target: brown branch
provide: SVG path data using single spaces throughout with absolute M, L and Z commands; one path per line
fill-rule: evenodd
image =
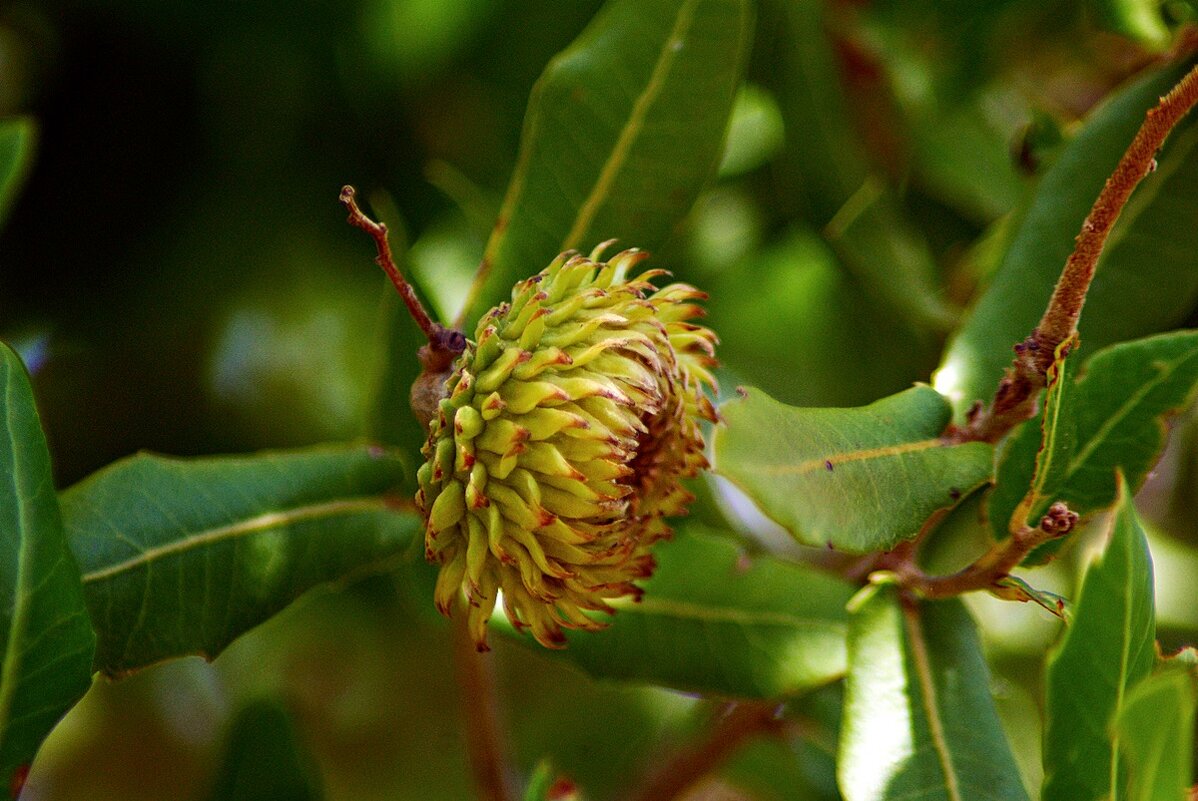
M 933 599 L 952 597 L 971 591 L 1000 589 L 999 582 L 1005 578 L 1037 548 L 1050 541 L 1064 536 L 1071 532 L 1079 517 L 1062 502 L 1052 504 L 1037 527 L 1025 526 L 1006 539 L 994 545 L 989 551 L 963 570 L 946 576 L 928 576 L 915 564 L 913 552 L 885 566 L 897 573 L 902 586 L 920 596 Z
M 702 740 L 680 751 L 651 774 L 642 786 L 633 790 L 627 797 L 631 801 L 669 801 L 680 796 L 696 782 L 713 771 L 747 741 L 758 735 L 780 735 L 784 728 L 783 722 L 776 717 L 776 706 L 758 702 L 731 703 Z
M 347 185 L 342 188 L 339 199 L 349 213 L 348 223 L 368 233 L 374 240 L 377 252 L 376 262 L 382 268 L 398 291 L 412 317 L 431 343 L 439 341 L 441 326 L 432 320 L 395 263 L 389 244 L 387 228 L 385 224 L 373 221 L 362 212 L 356 202 L 356 190 L 351 186 Z
M 1198 100 L 1198 66 L 1194 66 L 1147 115 L 1144 122 L 1101 191 L 1083 224 L 1074 248 L 1064 267 L 1043 317 L 1027 339 L 1015 347 L 1016 356 L 1001 382 L 990 407 L 973 409 L 965 427 L 950 430 L 948 438 L 954 442 L 975 441 L 996 442 L 1016 425 L 1035 415 L 1038 393 L 1045 387 L 1047 369 L 1052 364 L 1055 350 L 1077 333 L 1077 324 L 1098 262 L 1109 234 L 1135 188 L 1143 178 L 1156 168 L 1155 157 L 1168 135 Z
M 472 637 L 467 628 L 465 609 L 452 618 L 453 650 L 468 758 L 479 800 L 484 801 L 515 801 L 507 780 L 508 772 L 506 768 L 492 667 L 486 654 L 477 651 Z
M 428 340 L 428 344 L 419 348 L 417 356 L 423 370 L 411 389 L 410 404 L 415 415 L 423 428 L 427 428 L 444 393 L 443 388 L 453 362 L 466 348 L 467 340 L 459 329 L 446 327 L 432 320 L 397 266 L 391 252 L 385 224 L 373 221 L 362 212 L 356 202 L 356 190 L 347 184 L 341 190 L 340 201 L 348 211 L 350 224 L 367 232 L 374 240 L 377 252 L 376 262 L 382 268 L 398 291 L 412 317 Z

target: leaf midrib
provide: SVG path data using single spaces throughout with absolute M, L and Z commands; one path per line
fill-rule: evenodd
M 707 605 L 647 594 L 639 602 L 627 597 L 608 602 L 622 613 L 655 614 L 669 617 L 707 622 L 732 623 L 745 626 L 764 625 L 774 625 L 807 630 L 825 630 L 831 633 L 847 632 L 847 625 L 816 618 L 806 618 L 791 613 L 768 610 L 751 610 L 730 606 Z
M 201 530 L 164 544 L 145 549 L 137 555 L 117 563 L 96 569 L 84 574 L 82 580 L 84 584 L 94 583 L 155 562 L 163 558 L 227 540 L 280 528 L 299 522 L 369 511 L 384 511 L 391 508 L 391 502 L 381 497 L 337 499 L 278 511 L 265 512 L 233 523 Z
M 689 0 L 679 9 L 675 23 L 664 42 L 648 81 L 636 98 L 628 118 L 621 129 L 620 133 L 589 194 L 581 205 L 570 230 L 558 250 L 565 251 L 577 246 L 583 236 L 589 229 L 600 207 L 610 194 L 612 185 L 621 170 L 651 108 L 660 93 L 678 52 L 684 47 L 685 37 L 693 20 L 695 7 L 699 0 Z M 681 45 L 676 50 L 675 43 Z
M 828 469 L 828 462 L 832 463 L 834 470 L 839 464 L 879 459 L 947 446 L 939 437 L 923 440 L 899 443 L 850 451 L 834 452 L 793 463 L 776 465 L 768 464 L 754 464 L 751 469 L 764 475 L 776 476 L 787 475 L 799 475 Z
M 1085 447 L 1079 449 L 1067 467 L 1066 480 L 1072 477 L 1091 455 L 1096 450 L 1105 443 L 1106 439 L 1114 429 L 1129 416 L 1131 412 L 1144 398 L 1168 379 L 1182 363 L 1194 357 L 1194 353 L 1186 353 L 1171 361 L 1157 361 L 1162 367 L 1153 378 L 1141 386 L 1111 415 L 1103 423 L 1086 442 Z
M 944 777 L 945 790 L 950 801 L 963 801 L 939 709 L 938 693 L 935 684 L 926 643 L 924 639 L 919 611 L 916 607 L 902 604 L 902 615 L 919 684 L 921 700 L 928 723 L 929 734 Z
M 17 573 L 13 596 L 14 607 L 0 675 L 0 745 L 5 741 L 8 730 L 8 719 L 21 665 L 21 656 L 18 645 L 23 637 L 28 618 L 28 596 L 23 590 L 26 584 L 28 538 L 24 535 L 28 527 L 20 477 L 22 472 L 18 457 L 18 449 L 12 415 L 15 404 L 12 357 L 10 352 L 5 354 L 3 373 L 5 388 L 4 408 L 6 412 L 5 425 L 10 451 L 13 455 L 12 491 L 16 504 L 18 523 Z

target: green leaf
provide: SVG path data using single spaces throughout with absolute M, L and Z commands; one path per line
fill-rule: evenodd
M 1024 339 L 1040 319 L 1087 212 L 1150 108 L 1190 66 L 1179 63 L 1144 78 L 1111 97 L 1068 144 L 1041 181 L 1029 207 L 1020 218 L 1007 253 L 991 283 L 950 344 L 934 385 L 951 399 L 960 414 L 976 399 L 989 399 L 1012 358 L 1011 347 Z M 1198 298 L 1198 227 L 1189 224 L 1198 214 L 1198 126 L 1191 117 L 1173 133 L 1159 157 L 1160 168 L 1137 189 L 1107 243 L 1080 321 L 1081 341 L 1088 354 L 1113 343 L 1165 330 L 1183 319 Z
M 956 322 L 959 313 L 945 301 L 943 289 L 937 283 L 937 266 L 928 244 L 920 232 L 906 224 L 897 198 L 880 180 L 871 177 L 848 200 L 826 227 L 827 239 L 844 264 L 877 299 L 918 325 L 946 331 Z
M 947 401 L 930 387 L 918 386 L 863 407 L 847 409 L 794 408 L 779 403 L 755 388 L 720 407 L 725 424 L 716 429 L 714 447 L 717 472 L 733 481 L 767 514 L 803 543 L 858 553 L 886 550 L 917 533 L 931 515 L 954 504 L 990 477 L 993 450 L 982 442 L 947 447 L 939 438 L 951 415 Z
M 36 126 L 30 118 L 17 117 L 0 121 L 0 224 L 1 226 L 30 169 L 36 140 Z
M 372 439 L 397 447 L 406 469 L 402 478 L 405 487 L 414 494 L 416 466 L 411 461 L 422 459 L 419 453 L 429 434 L 418 422 L 410 407 L 411 388 L 421 369 L 415 353 L 426 341 L 389 281 L 385 288 L 375 346 L 375 372 L 366 434 Z
M 988 502 L 989 518 L 996 532 L 1007 531 L 1008 519 L 1015 526 L 1037 520 L 1055 500 L 1065 501 L 1078 514 L 1088 514 L 1109 506 L 1116 498 L 1116 468 L 1122 471 L 1134 493 L 1158 459 L 1165 439 L 1164 415 L 1184 406 L 1198 384 L 1198 331 L 1180 331 L 1111 346 L 1093 356 L 1078 381 L 1051 382 L 1040 427 L 1028 423 L 1017 432 L 1000 462 L 996 487 Z M 1051 469 L 1036 467 L 1033 492 L 1021 507 L 1017 499 L 1032 472 L 1030 455 L 1038 448 L 1042 454 L 1052 451 Z
M 529 780 L 523 797 L 524 801 L 547 801 L 547 794 L 552 784 L 554 777 L 554 770 L 552 764 L 547 758 L 537 764 Z
M 502 208 L 483 258 L 492 267 L 486 286 L 467 316 L 472 318 L 503 297 L 514 282 L 538 271 L 560 252 L 572 248 L 588 250 L 613 236 L 628 246 L 653 248 L 663 242 L 690 207 L 719 163 L 726 126 L 746 58 L 753 11 L 747 0 L 610 0 L 578 39 L 552 60 L 533 90 L 525 122 L 520 153 Z
M 209 798 L 213 801 L 259 801 L 263 799 L 278 799 L 282 801 L 317 801 L 323 797 L 318 774 L 314 761 L 301 742 L 295 728 L 293 717 L 284 706 L 274 700 L 256 699 L 242 707 L 233 720 L 221 764 Z
M 110 675 L 118 675 L 170 658 L 195 653 L 212 658 L 237 636 L 263 622 L 311 587 L 400 560 L 418 547 L 420 523 L 410 503 L 386 494 L 402 481 L 403 468 L 394 454 L 374 446 L 346 445 L 239 456 L 183 460 L 142 454 L 114 463 L 62 493 L 61 502 L 70 544 L 81 564 L 86 597 L 99 638 L 96 668 Z
M 0 674 L 0 786 L 9 787 L 15 770 L 30 763 L 39 746 L 64 713 L 85 693 L 90 683 L 95 640 L 84 602 L 78 568 L 67 546 L 53 484 L 50 459 L 27 373 L 14 351 L 0 342 L 0 419 L 5 433 L 0 451 L 0 632 L 4 645 Z
M 840 678 L 844 673 L 845 604 L 853 592 L 849 584 L 807 567 L 764 556 L 743 558 L 729 540 L 690 531 L 654 548 L 658 566 L 640 601 L 614 602 L 618 610 L 607 629 L 596 633 L 570 632 L 568 647 L 555 654 L 597 677 L 647 682 L 689 691 L 749 698 L 774 698 L 792 695 Z
M 1047 374 L 1047 384 L 1038 426 L 1031 423 L 1022 425 L 1001 451 L 995 486 L 987 499 L 987 512 L 994 534 L 1000 538 L 1016 532 L 1026 525 L 1038 525 L 1038 519 L 1055 499 L 1055 494 L 1067 477 L 1076 437 L 1074 372 L 1078 357 L 1075 353 L 1067 358 L 1063 353 L 1071 346 L 1061 345 Z
M 875 299 L 917 324 L 944 330 L 956 319 L 956 313 L 945 301 L 937 279 L 937 268 L 926 241 L 906 220 L 897 198 L 884 181 L 872 176 L 864 151 L 850 118 L 838 66 L 824 25 L 825 3 L 813 1 L 771 0 L 766 7 L 767 20 L 783 32 L 772 72 L 785 125 L 787 146 L 782 157 L 782 179 L 788 194 L 796 198 L 813 224 L 827 227 L 825 233 L 841 262 Z
M 1145 679 L 1129 691 L 1113 727 L 1120 754 L 1128 768 L 1127 793 L 1121 797 L 1127 801 L 1177 801 L 1187 797 L 1186 792 L 1193 781 L 1194 727 L 1195 713 L 1197 702 L 1193 677 L 1188 670 L 1171 669 Z
M 917 801 L 981 799 L 1026 801 L 1027 797 L 993 702 L 988 673 L 973 621 L 959 600 L 913 604 L 902 603 L 894 586 L 869 587 L 862 598 L 855 599 L 849 635 L 849 668 L 840 751 L 839 782 L 846 801 Z
M 849 115 L 846 97 L 832 44 L 824 25 L 826 4 L 817 0 L 763 0 L 763 30 L 778 30 L 776 50 L 769 54 L 773 66 L 768 76 L 776 93 L 784 124 L 786 146 L 781 156 L 780 178 L 788 197 L 797 200 L 808 219 L 817 226 L 824 226 L 866 181 L 869 171 L 862 144 Z
M 1044 740 L 1044 801 L 1096 801 L 1110 797 L 1113 787 L 1120 787 L 1121 766 L 1115 760 L 1115 745 L 1109 730 L 1110 722 L 1124 710 L 1126 692 L 1150 673 L 1154 663 L 1155 626 L 1152 564 L 1147 542 L 1128 491 L 1124 489 L 1112 517 L 1110 539 L 1102 558 L 1087 569 L 1072 620 L 1059 647 L 1049 657 L 1047 675 L 1046 730 Z
M 816 406 L 853 406 L 908 388 L 914 380 L 931 372 L 939 355 L 939 347 L 932 338 L 919 334 L 866 293 L 841 264 L 824 240 L 810 229 L 800 228 L 786 233 L 781 239 L 745 259 L 722 269 L 704 284 L 712 296 L 706 305 L 711 328 L 721 334 L 720 361 L 747 382 L 788 403 Z M 854 354 L 848 366 L 844 354 Z
M 1170 44 L 1171 34 L 1163 17 L 1161 0 L 1089 0 L 1089 4 L 1097 14 L 1104 27 L 1128 37 L 1153 50 L 1162 51 Z

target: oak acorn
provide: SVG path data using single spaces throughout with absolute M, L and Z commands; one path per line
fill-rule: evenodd
M 687 321 L 702 315 L 703 292 L 680 282 L 658 289 L 649 281 L 665 274 L 661 269 L 632 274 L 649 254 L 627 249 L 605 262 L 599 260 L 606 243 L 587 256 L 564 252 L 539 274 L 514 286 L 511 300 L 485 314 L 450 372 L 424 448 L 416 502 L 426 517 L 426 556 L 441 566 L 435 594 L 437 608 L 449 615 L 464 592 L 470 633 L 480 651 L 486 649 L 486 625 L 501 595 L 508 619 L 551 649 L 564 646 L 563 628 L 597 630 L 607 624 L 589 613 L 613 613 L 612 599 L 641 596 L 636 581 L 651 576 L 655 565 L 650 546 L 671 533 L 665 518 L 685 513 L 692 496 L 679 483 L 707 467 L 700 421 L 718 419 L 705 389 L 714 389 L 714 332 Z

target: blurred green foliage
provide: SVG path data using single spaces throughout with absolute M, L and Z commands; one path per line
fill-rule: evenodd
M 14 0 L 0 8 L 0 116 L 36 120 L 37 142 L 0 128 L 0 146 L 34 153 L 19 196 L 0 175 L 0 206 L 15 198 L 0 237 L 0 338 L 15 344 L 30 367 L 61 487 L 138 448 L 183 455 L 231 452 L 373 436 L 414 451 L 420 439 L 401 390 L 415 374 L 417 337 L 371 264 L 370 244 L 344 224 L 336 191 L 353 182 L 389 224 L 413 277 L 441 315 L 460 304 L 515 162 L 525 108 L 536 77 L 600 9 L 600 0 L 323 0 L 167 3 L 157 0 Z M 1162 34 L 1194 15 L 1192 4 L 1099 0 L 941 2 L 760 0 L 746 84 L 736 99 L 721 167 L 684 223 L 658 248 L 655 263 L 711 292 L 709 323 L 720 333 L 725 392 L 745 381 L 792 405 L 862 405 L 930 378 L 956 313 L 999 266 L 1036 187 L 1093 105 L 1149 65 Z M 327 799 L 458 799 L 470 796 L 445 627 L 430 609 L 430 567 L 417 565 L 340 590 L 315 593 L 238 641 L 211 666 L 193 658 L 167 663 L 112 686 L 100 680 L 49 740 L 29 780 L 31 797 L 96 801 L 202 797 L 221 781 L 236 783 L 237 738 L 280 726 L 296 747 L 254 757 L 300 770 L 309 752 Z M 714 703 L 674 692 L 591 680 L 562 663 L 499 641 L 497 660 L 515 767 L 527 775 L 546 755 L 594 799 L 612 798 L 711 715 Z M 1192 642 L 1198 623 L 1185 591 L 1198 566 L 1198 426 L 1191 416 L 1142 494 L 1156 553 L 1165 642 Z M 805 695 L 787 711 L 805 737 L 747 748 L 725 767 L 721 780 L 744 798 L 836 798 L 833 770 L 839 689 Z M 1039 731 L 1033 691 L 1052 623 L 985 599 L 969 601 L 993 652 L 998 711 L 1009 731 Z M 893 239 L 861 243 L 830 223 L 866 180 L 878 191 Z M 1012 743 L 1026 784 L 1038 786 L 1039 740 L 1029 735 Z M 887 283 L 897 270 L 929 291 L 909 309 Z M 1074 581 L 1067 564 L 1042 586 L 1068 592 Z M 1198 320 L 1186 294 L 1169 323 Z M 976 525 L 962 506 L 948 525 Z

